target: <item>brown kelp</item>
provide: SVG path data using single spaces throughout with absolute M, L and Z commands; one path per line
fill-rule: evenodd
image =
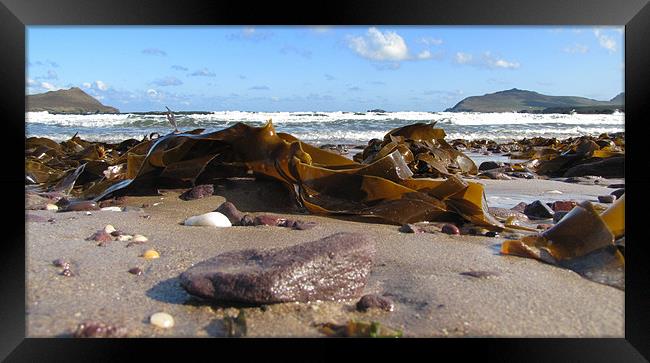
M 625 236 L 624 218 L 625 204 L 625 195 L 601 214 L 600 215 L 589 201 L 582 202 L 575 207 L 559 222 L 553 227 L 535 236 L 528 236 L 518 240 L 511 240 L 503 242 L 500 253 L 532 258 L 573 270 L 589 279 L 624 289 L 624 271 L 625 261 L 614 241 Z
M 46 190 L 63 190 L 78 198 L 100 200 L 120 195 L 156 193 L 158 188 L 176 188 L 208 183 L 217 178 L 252 175 L 281 181 L 294 195 L 297 203 L 316 214 L 342 214 L 378 217 L 388 222 L 399 224 L 422 221 L 465 221 L 500 231 L 504 226 L 488 213 L 482 185 L 463 180 L 454 174 L 476 174 L 476 166 L 469 158 L 444 141 L 444 131 L 431 124 L 414 124 L 390 131 L 378 148 L 366 151 L 364 160 L 358 162 L 302 142 L 289 134 L 277 133 L 270 120 L 265 126 L 255 127 L 240 123 L 225 129 L 203 134 L 203 129 L 171 134 L 126 145 L 87 142 L 76 136 L 60 144 L 41 138 L 27 138 L 26 179 Z M 445 181 L 414 176 L 446 176 Z M 57 157 L 44 157 L 52 153 Z

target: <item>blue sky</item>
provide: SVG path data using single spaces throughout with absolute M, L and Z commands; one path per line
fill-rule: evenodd
M 580 96 L 602 100 L 610 99 L 624 90 L 624 32 L 622 27 L 413 26 L 293 27 L 243 26 L 171 27 L 71 27 L 31 26 L 27 29 L 26 81 L 28 94 L 78 86 L 107 105 L 118 107 L 122 112 L 162 110 L 167 106 L 175 110 L 316 111 L 361 111 L 377 108 L 393 111 L 442 111 L 466 97 L 514 88 L 533 90 L 544 94 Z

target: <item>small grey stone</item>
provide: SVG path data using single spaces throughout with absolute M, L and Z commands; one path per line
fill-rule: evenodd
M 555 212 L 547 205 L 539 200 L 537 200 L 532 203 L 526 206 L 524 210 L 524 214 L 526 214 L 529 218 L 534 219 L 543 219 L 552 218 Z
M 612 203 L 616 200 L 616 196 L 614 195 L 601 195 L 603 196 L 598 196 L 598 201 L 602 203 Z

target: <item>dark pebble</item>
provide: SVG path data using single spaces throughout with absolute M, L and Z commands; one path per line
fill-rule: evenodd
M 124 337 L 128 334 L 126 328 L 103 323 L 97 322 L 86 321 L 78 325 L 76 329 L 73 333 L 73 337 L 78 338 L 117 338 Z
M 622 189 L 618 189 L 614 191 L 611 193 L 610 194 L 615 196 L 617 198 L 615 199 L 620 199 L 623 195 L 625 193 L 625 189 L 623 187 Z
M 215 211 L 224 214 L 228 218 L 232 225 L 242 225 L 241 221 L 244 215 L 241 211 L 239 211 L 233 203 L 226 201 L 218 207 Z
M 110 233 L 110 235 L 114 237 L 117 237 L 124 234 L 121 230 L 116 230 Z
M 491 271 L 465 271 L 467 272 L 462 272 L 459 274 L 466 276 L 468 276 L 476 278 L 486 278 L 495 277 L 500 275 L 500 273 Z
M 513 172 L 509 174 L 509 175 L 516 178 L 531 179 L 535 179 L 536 177 L 533 173 L 527 172 Z
M 150 219 L 152 217 L 149 215 L 143 215 L 139 217 L 146 219 Z
M 444 233 L 452 235 L 459 235 L 460 233 L 458 227 L 452 224 L 444 224 L 441 231 Z
M 394 305 L 391 300 L 385 298 L 374 294 L 368 294 L 370 295 L 365 295 L 357 302 L 356 306 L 357 310 L 362 311 L 366 311 L 372 308 L 376 308 L 387 311 L 393 311 Z
M 141 208 L 146 208 L 150 207 L 150 204 L 146 203 L 143 203 L 141 206 Z
M 492 161 L 486 161 L 482 163 L 481 163 L 478 170 L 481 171 L 496 169 L 501 167 L 505 164 Z
M 498 232 L 492 231 L 490 231 L 486 233 L 485 236 L 490 237 L 495 237 L 499 236 Z
M 536 229 L 548 229 L 554 226 L 550 224 L 538 224 L 536 227 Z
M 304 302 L 319 300 L 337 300 L 358 297 L 362 292 L 366 284 L 374 258 L 375 246 L 373 241 L 361 234 L 353 233 L 337 233 L 321 239 L 281 249 L 263 250 L 247 250 L 227 252 L 197 264 L 187 270 L 180 275 L 181 286 L 192 295 L 211 300 L 259 304 L 264 304 L 295 301 Z
M 213 195 L 214 189 L 213 185 L 209 184 L 201 185 L 196 186 L 182 194 L 180 198 L 184 200 L 192 200 L 204 198 Z
M 400 227 L 399 231 L 405 233 L 418 233 L 420 232 L 418 228 L 418 227 L 413 224 L 405 224 Z
M 616 196 L 614 195 L 605 195 L 601 196 L 598 196 L 598 201 L 602 203 L 612 203 L 616 200 Z
M 55 218 L 51 218 L 47 220 L 47 222 L 54 223 L 56 222 L 56 219 Z
M 64 267 L 67 263 L 64 259 L 60 258 L 53 261 L 52 260 L 52 264 L 57 267 Z
M 543 219 L 552 218 L 554 213 L 552 209 L 547 205 L 539 200 L 537 200 L 532 203 L 526 206 L 524 210 L 524 214 L 526 214 L 529 218 L 534 219 Z
M 128 272 L 135 275 L 142 275 L 143 271 L 139 267 L 135 267 L 130 269 L 129 268 Z

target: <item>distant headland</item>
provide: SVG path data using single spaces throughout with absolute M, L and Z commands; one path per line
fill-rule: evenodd
M 75 87 L 65 90 L 50 91 L 45 93 L 26 96 L 26 108 L 28 112 L 47 111 L 51 113 L 72 114 L 118 113 L 120 112 L 117 108 L 106 106 L 101 103 L 96 99 L 89 95 L 79 88 Z
M 480 96 L 467 97 L 458 103 L 453 107 L 445 110 L 447 112 L 508 112 L 531 113 L 599 113 L 609 114 L 613 113 L 617 110 L 624 111 L 624 92 L 620 94 L 608 101 L 600 101 L 582 97 L 570 96 L 550 96 L 531 91 L 513 88 L 513 89 L 497 92 Z

